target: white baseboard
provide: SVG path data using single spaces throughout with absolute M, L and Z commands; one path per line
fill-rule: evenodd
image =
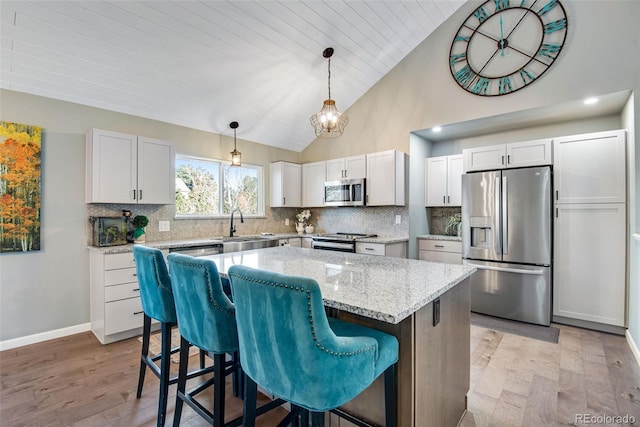
M 629 331 L 628 329 L 626 332 L 626 338 L 639 366 L 640 366 L 640 350 L 634 340 Z
M 0 351 L 2 351 L 45 341 L 88 331 L 90 330 L 91 324 L 89 323 L 82 324 L 73 326 L 41 333 L 26 336 L 8 340 L 0 341 Z

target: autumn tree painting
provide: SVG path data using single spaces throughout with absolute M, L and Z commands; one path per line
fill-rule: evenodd
M 0 253 L 9 252 L 26 252 L 40 249 L 40 217 L 41 195 L 41 140 L 42 134 L 41 127 L 0 121 Z

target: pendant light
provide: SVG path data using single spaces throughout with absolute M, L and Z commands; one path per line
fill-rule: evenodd
M 311 116 L 310 121 L 315 131 L 316 136 L 322 138 L 336 138 L 342 135 L 349 120 L 346 114 L 340 113 L 335 105 L 335 101 L 331 99 L 331 90 L 330 81 L 331 75 L 330 64 L 334 49 L 330 47 L 323 50 L 323 57 L 328 59 L 328 98 L 324 101 L 322 109 L 318 113 Z
M 239 123 L 235 121 L 232 121 L 229 126 L 234 130 L 234 150 L 230 153 L 231 155 L 231 165 L 232 167 L 236 167 L 241 166 L 241 152 L 238 151 L 236 145 L 236 130 L 239 126 Z

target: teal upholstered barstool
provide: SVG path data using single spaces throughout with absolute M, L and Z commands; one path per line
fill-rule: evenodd
M 171 349 L 171 331 L 177 320 L 171 283 L 171 279 L 161 250 L 140 245 L 134 245 L 133 251 L 136 267 L 136 271 L 144 315 L 140 369 L 136 397 L 141 398 L 147 367 L 160 379 L 160 386 L 157 419 L 157 426 L 164 426 L 166 415 L 168 392 L 169 385 L 177 382 L 177 376 L 170 376 L 170 355 L 177 352 L 180 348 Z M 149 346 L 152 318 L 160 322 L 161 336 L 161 351 L 159 355 L 149 356 Z M 200 370 L 194 370 L 187 375 L 191 378 L 205 373 L 204 366 L 204 352 L 200 352 Z M 160 367 L 156 364 L 160 359 Z
M 184 402 L 211 424 L 217 427 L 225 426 L 225 376 L 236 372 L 239 379 L 238 344 L 234 305 L 224 293 L 219 275 L 215 263 L 210 260 L 179 254 L 169 254 L 168 260 L 172 278 L 172 285 L 175 302 L 178 326 L 181 336 L 181 352 L 174 420 L 174 426 L 179 426 Z M 213 355 L 214 363 L 214 377 L 186 392 L 188 347 L 189 343 Z M 196 395 L 213 385 L 214 404 L 213 413 L 195 399 Z M 232 360 L 226 362 L 226 354 L 232 354 Z M 239 418 L 231 422 L 232 425 L 240 425 Z
M 324 426 L 324 411 L 334 411 L 360 394 L 379 376 L 384 373 L 385 385 L 386 427 L 397 426 L 397 393 L 396 370 L 399 346 L 396 337 L 377 330 L 326 317 L 319 284 L 314 280 L 306 277 L 292 276 L 235 265 L 228 271 L 235 304 L 241 362 L 246 379 L 244 421 L 243 425 L 253 427 L 255 422 L 256 383 L 270 393 L 291 403 L 293 409 L 289 415 L 293 425 L 299 408 L 310 412 L 313 426 Z

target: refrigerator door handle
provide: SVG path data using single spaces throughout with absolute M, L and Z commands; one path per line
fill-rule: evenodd
M 502 254 L 508 254 L 508 204 L 507 206 L 508 198 L 508 188 L 507 177 L 502 177 L 502 187 L 501 191 L 502 201 L 502 221 L 501 225 L 502 247 Z
M 500 203 L 501 201 L 497 194 L 500 194 L 500 178 L 496 176 L 495 180 L 496 196 L 494 197 L 495 205 L 494 217 L 495 222 L 493 231 L 494 249 L 496 254 L 502 254 L 502 242 L 501 238 L 502 230 L 502 221 L 500 213 Z
M 540 275 L 544 274 L 544 270 L 536 269 L 538 270 L 532 270 L 518 269 L 499 267 L 491 266 L 487 266 L 475 264 L 472 262 L 468 261 L 464 264 L 472 265 L 482 270 L 489 270 L 503 272 L 522 274 L 535 275 Z

